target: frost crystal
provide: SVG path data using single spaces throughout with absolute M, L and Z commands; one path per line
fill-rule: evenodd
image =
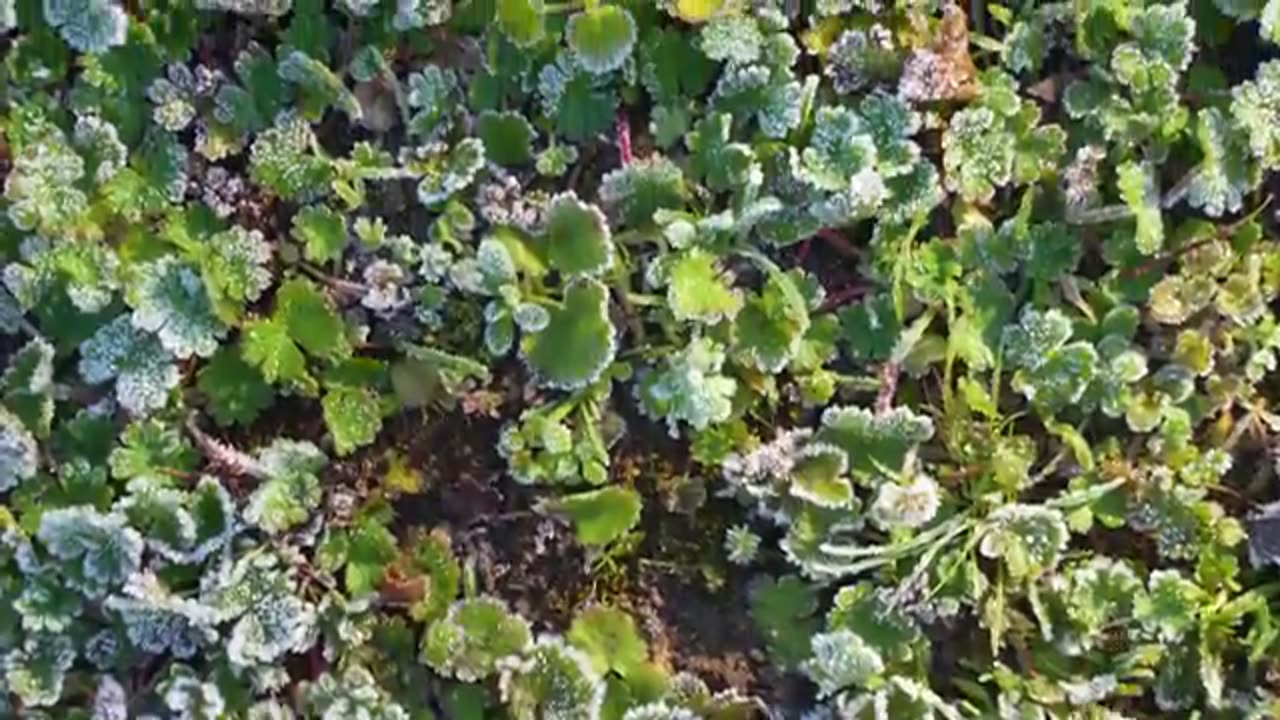
M 832 82 L 837 93 L 848 94 L 860 91 L 874 83 L 892 76 L 899 65 L 897 50 L 891 32 L 881 24 L 876 23 L 867 28 L 858 28 L 847 30 L 828 48 L 823 72 Z

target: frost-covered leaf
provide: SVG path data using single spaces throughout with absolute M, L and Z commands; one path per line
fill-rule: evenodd
M 727 420 L 732 412 L 732 400 L 737 388 L 736 381 L 721 372 L 726 359 L 723 346 L 708 338 L 694 338 L 681 352 L 668 356 L 662 367 L 643 373 L 637 386 L 637 394 L 644 412 L 655 419 L 665 419 L 671 437 L 680 437 L 680 423 L 685 422 L 692 430 L 701 430 Z
M 327 457 L 311 442 L 278 438 L 257 453 L 257 459 L 265 479 L 250 498 L 244 512 L 245 520 L 271 533 L 283 532 L 307 520 L 311 513 L 320 503 L 321 489 L 318 474 L 328 461 Z
M 869 680 L 884 671 L 884 664 L 879 654 L 865 643 L 860 636 L 846 629 L 841 629 L 831 632 L 814 635 L 811 639 L 812 656 L 803 664 L 804 671 L 818 687 L 819 698 L 827 697 L 849 687 L 866 686 Z
M 560 720 L 591 720 L 598 717 L 605 697 L 605 684 L 592 667 L 588 656 L 557 637 L 543 635 L 523 654 L 503 663 L 500 685 L 501 695 L 514 720 L 540 720 L 544 718 L 556 718 Z
M 628 9 L 617 5 L 591 6 L 569 18 L 565 32 L 567 44 L 576 54 L 579 63 L 592 73 L 601 74 L 617 69 L 626 61 L 635 43 L 637 35 L 636 23 Z
M 1219 108 L 1208 108 L 1199 112 L 1196 133 L 1202 155 L 1201 164 L 1189 187 L 1187 198 L 1192 207 L 1203 209 L 1206 214 L 1216 218 L 1226 212 L 1238 212 L 1242 207 L 1244 195 L 1252 190 L 1259 182 L 1259 174 L 1250 156 L 1245 135 Z
M 1203 590 L 1192 581 L 1183 577 L 1177 570 L 1161 569 L 1152 571 L 1148 579 L 1147 593 L 1137 596 L 1134 609 L 1136 619 L 1166 642 L 1176 641 L 1195 626 L 1200 604 L 1204 594 Z
M 577 389 L 595 381 L 613 360 L 616 349 L 615 331 L 608 316 L 608 291 L 605 286 L 595 280 L 580 278 L 566 287 L 562 303 L 551 310 L 547 325 L 542 331 L 526 336 L 522 342 L 522 350 L 530 365 L 549 386 L 569 389 Z
M 378 394 L 368 387 L 341 386 L 330 388 L 321 401 L 326 426 L 333 437 L 335 450 L 339 456 L 346 456 L 356 449 L 374 441 L 382 425 L 382 405 Z
M 611 269 L 614 259 L 614 249 L 607 221 L 603 213 L 596 206 L 582 201 L 571 191 L 555 196 L 546 209 L 546 229 L 549 260 L 556 269 L 568 277 L 585 276 L 599 276 Z
M 35 476 L 39 463 L 38 447 L 36 441 L 19 418 L 6 409 L 0 407 L 0 493 L 13 489 L 20 483 Z
M 647 158 L 639 159 L 624 167 L 611 171 L 603 177 L 599 194 L 601 201 L 611 212 L 615 212 L 629 226 L 641 226 L 652 222 L 655 211 L 663 209 L 679 209 L 684 207 L 687 192 L 682 172 L 679 167 L 666 157 L 656 154 Z
M 79 373 L 86 382 L 95 385 L 115 378 L 117 399 L 124 408 L 136 416 L 165 407 L 169 393 L 180 382 L 180 372 L 171 355 L 155 336 L 137 329 L 128 315 L 121 315 L 100 328 L 80 346 Z
M 823 413 L 821 430 L 816 437 L 820 441 L 830 443 L 845 451 L 854 470 L 875 474 L 884 468 L 891 472 L 901 468 L 905 458 L 915 447 L 933 436 L 934 426 L 929 417 L 920 415 L 905 407 L 896 407 L 881 415 L 861 407 L 830 407 Z
M 446 616 L 433 622 L 427 629 L 422 639 L 421 660 L 439 674 L 466 682 L 475 682 L 492 676 L 498 669 L 498 662 L 504 658 L 520 655 L 532 642 L 532 634 L 528 622 L 523 618 L 511 612 L 501 600 L 486 596 L 458 601 L 451 605 Z
M 132 528 L 127 527 L 124 516 L 116 513 L 103 514 L 88 506 L 75 506 L 47 511 L 41 517 L 37 537 L 49 552 L 61 562 L 61 568 L 69 584 L 90 597 L 99 597 L 119 586 L 139 568 L 143 547 L 142 537 Z
M 250 151 L 250 178 L 286 200 L 307 200 L 326 194 L 332 171 L 329 161 L 313 152 L 317 141 L 309 123 L 298 114 L 286 113 L 277 118 L 274 125 L 256 136 Z
M 1135 220 L 1135 231 L 1134 242 L 1139 251 L 1145 255 L 1152 255 L 1160 251 L 1164 242 L 1163 220 L 1159 203 L 1159 193 L 1150 169 L 1131 161 L 1120 166 L 1117 171 L 1117 187 L 1123 200 L 1133 213 Z
M 422 177 L 417 188 L 417 196 L 422 204 L 431 207 L 439 205 L 472 183 L 485 161 L 485 145 L 479 138 L 466 138 L 449 149 L 438 144 L 426 146 L 407 165 L 421 173 Z
M 60 634 L 34 634 L 26 638 L 21 648 L 14 648 L 4 658 L 4 677 L 8 691 L 18 696 L 24 704 L 33 707 L 46 707 L 55 705 L 62 695 L 65 676 L 75 660 L 77 654 L 71 637 Z
M 44 19 L 58 30 L 64 41 L 76 51 L 97 54 L 124 43 L 129 20 L 124 10 L 108 0 L 43 0 Z
M 1014 578 L 1036 577 L 1054 568 L 1069 540 L 1069 532 L 1061 512 L 1052 508 L 1039 505 L 1009 504 L 999 508 L 988 517 L 989 526 L 982 537 L 978 550 L 987 558 L 1000 558 Z
M 790 495 L 822 508 L 839 508 L 848 506 L 853 499 L 853 487 L 846 475 L 849 468 L 849 458 L 841 448 L 824 443 L 814 443 L 806 446 L 797 454 L 795 463 L 790 474 L 791 480 Z
M 165 349 L 180 360 L 193 356 L 210 357 L 218 346 L 218 340 L 226 334 L 226 328 L 215 314 L 203 281 L 198 273 L 172 256 L 167 256 L 139 269 L 139 276 L 129 300 L 133 307 L 132 322 L 138 328 L 156 335 Z

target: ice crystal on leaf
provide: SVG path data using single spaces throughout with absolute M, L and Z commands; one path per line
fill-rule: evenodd
M 292 200 L 307 200 L 324 194 L 332 171 L 328 161 L 312 152 L 317 142 L 310 124 L 297 113 L 285 113 L 276 119 L 275 124 L 258 135 L 253 142 L 250 152 L 250 178 L 285 199 Z
M 215 315 L 201 277 L 190 267 L 170 255 L 140 269 L 134 293 L 129 299 L 133 307 L 132 320 L 135 327 L 156 335 L 165 349 L 180 360 L 193 356 L 210 357 L 217 348 L 219 340 L 227 330 Z M 243 286 L 238 289 L 246 294 L 251 289 Z M 261 285 L 261 279 L 247 281 Z M 231 269 L 219 261 L 225 271 Z M 223 282 L 228 288 L 233 283 Z
M 0 493 L 10 490 L 23 481 L 35 476 L 39 462 L 37 442 L 19 418 L 7 409 L 0 407 Z
M 653 221 L 654 213 L 661 209 L 678 209 L 683 207 L 688 193 L 681 168 L 666 157 L 656 154 L 648 158 L 637 160 L 626 166 L 606 173 L 601 182 L 599 197 L 604 206 L 617 215 L 627 226 L 643 226 Z
M 700 48 L 710 59 L 717 61 L 730 61 L 740 64 L 754 63 L 760 56 L 764 38 L 755 19 L 748 15 L 725 15 L 713 19 L 702 27 L 700 34 Z
M 845 31 L 828 47 L 823 72 L 833 83 L 835 90 L 841 94 L 849 94 L 862 90 L 875 83 L 893 79 L 902 64 L 901 52 L 894 41 L 891 31 L 877 22 L 866 28 L 853 28 Z
M 218 623 L 234 621 L 227 639 L 226 650 L 228 658 L 234 666 L 244 667 L 279 662 L 289 652 L 302 652 L 313 643 L 316 619 L 315 607 L 297 594 L 296 583 L 285 570 L 276 556 L 268 552 L 244 555 L 231 566 L 205 578 L 200 601 L 211 608 Z
M 170 666 L 169 675 L 156 687 L 175 720 L 216 720 L 223 717 L 226 707 L 226 700 L 218 684 L 204 681 L 188 667 L 179 665 Z
M 215 629 L 217 619 L 212 609 L 196 600 L 175 595 L 152 573 L 139 573 L 131 577 L 118 594 L 108 597 L 103 606 L 118 614 L 131 644 L 144 652 L 155 654 L 172 653 L 176 658 L 191 659 L 200 649 L 216 642 L 218 635 Z
M 727 559 L 731 562 L 738 565 L 749 565 L 757 558 L 761 538 L 745 525 L 730 527 L 726 532 L 725 539 L 723 543 Z
M 272 534 L 284 532 L 305 521 L 321 501 L 321 488 L 317 473 L 327 462 L 327 457 L 310 442 L 278 438 L 258 453 L 257 458 L 264 480 L 250 497 L 243 514 L 246 521 Z
M 819 698 L 828 697 L 846 688 L 866 685 L 871 678 L 883 672 L 884 664 L 879 654 L 858 635 L 848 629 L 840 629 L 832 632 L 814 635 L 812 639 L 812 656 L 803 664 L 804 671 L 817 686 Z
M 27 637 L 22 647 L 11 650 L 4 659 L 4 677 L 8 691 L 17 695 L 24 704 L 33 707 L 46 707 L 55 705 L 61 697 L 66 673 L 71 667 L 77 655 L 72 639 L 65 635 L 36 634 Z
M 123 584 L 140 566 L 144 542 L 139 533 L 126 525 L 126 518 L 118 513 L 104 514 L 88 506 L 76 506 L 51 510 L 41 516 L 37 537 L 52 556 L 59 560 L 59 567 L 70 585 L 92 598 L 98 598 Z
M 320 720 L 410 720 L 410 716 L 401 705 L 393 701 L 368 670 L 360 665 L 349 665 L 338 676 L 328 671 L 305 688 L 304 702 L 310 713 Z
M 888 528 L 904 527 L 909 528 L 918 528 L 928 523 L 936 515 L 940 502 L 938 485 L 930 476 L 919 474 L 908 482 L 902 483 L 887 481 L 881 484 L 871 510 L 873 516 L 879 524 Z
M 1243 82 L 1232 90 L 1231 116 L 1247 132 L 1250 150 L 1265 170 L 1280 168 L 1280 59 L 1260 63 L 1253 80 Z
M 985 557 L 1001 559 L 1014 577 L 1021 578 L 1038 576 L 1054 568 L 1069 539 L 1069 532 L 1061 512 L 1049 507 L 1037 505 L 1011 504 L 1000 507 L 988 517 L 989 529 L 983 534 L 979 549 Z
M 125 10 L 108 0 L 43 0 L 44 19 L 57 29 L 64 40 L 75 50 L 87 53 L 102 53 L 113 47 L 124 43 L 128 20 Z
M 447 616 L 431 623 L 422 639 L 421 659 L 439 674 L 466 682 L 475 682 L 493 675 L 498 669 L 498 662 L 504 658 L 521 654 L 532 643 L 532 635 L 527 621 L 511 612 L 501 600 L 483 596 L 477 598 L 457 601 L 450 607 Z
M 502 670 L 500 682 L 501 695 L 514 720 L 592 720 L 598 717 L 605 697 L 605 684 L 596 673 L 586 655 L 557 637 L 544 635 L 522 654 L 505 659 L 500 665 Z

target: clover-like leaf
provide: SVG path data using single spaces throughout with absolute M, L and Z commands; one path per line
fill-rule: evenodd
M 570 17 L 565 31 L 567 43 L 574 52 L 583 67 L 595 74 L 603 74 L 621 67 L 631 52 L 637 37 L 636 23 L 628 9 L 616 5 L 594 6 Z
M 346 222 L 340 215 L 325 205 L 314 205 L 301 209 L 292 219 L 291 237 L 303 244 L 304 257 L 313 262 L 326 263 L 340 259 L 348 242 Z
M 548 323 L 542 331 L 524 337 L 521 348 L 530 365 L 549 386 L 569 389 L 581 388 L 597 380 L 613 360 L 616 349 L 615 331 L 608 316 L 608 289 L 596 280 L 580 278 L 566 287 L 563 299 L 559 306 L 551 309 Z
M 549 260 L 558 271 L 569 277 L 582 276 L 598 276 L 610 270 L 614 260 L 614 249 L 607 221 L 603 213 L 594 205 L 583 202 L 572 191 L 553 197 L 546 211 L 546 228 Z

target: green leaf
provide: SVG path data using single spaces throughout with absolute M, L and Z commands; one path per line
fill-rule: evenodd
M 569 277 L 582 276 L 598 277 L 609 270 L 613 264 L 614 254 L 610 231 L 604 214 L 594 205 L 580 201 L 575 193 L 570 191 L 553 197 L 546 211 L 546 228 L 549 258 L 552 265 L 560 272 Z
M 360 520 L 350 533 L 347 545 L 347 560 L 344 576 L 345 585 L 348 592 L 354 596 L 376 591 L 382 579 L 385 569 L 398 556 L 396 538 L 383 524 L 370 517 L 365 517 Z
M 281 286 L 276 295 L 276 316 L 282 318 L 287 325 L 288 334 L 310 355 L 328 359 L 338 359 L 351 355 L 351 348 L 346 336 L 344 323 L 328 299 L 309 281 L 296 278 L 287 281 Z
M 540 511 L 560 514 L 572 521 L 578 540 L 585 545 L 592 546 L 606 545 L 618 539 L 634 527 L 639 520 L 642 504 L 639 494 L 634 489 L 618 486 L 610 486 L 602 489 L 567 495 L 557 499 L 546 500 L 538 504 Z
M 229 347 L 222 347 L 198 374 L 197 386 L 207 399 L 205 408 L 219 425 L 250 424 L 260 415 L 261 411 L 271 406 L 273 399 L 273 391 L 255 367 L 245 362 L 241 355 Z
M 525 337 L 522 346 L 526 358 L 547 384 L 557 388 L 574 389 L 583 387 L 598 379 L 612 361 L 616 351 L 615 331 L 608 316 L 608 292 L 604 285 L 595 280 L 580 278 L 566 288 L 563 301 L 560 306 L 550 309 L 548 323 L 542 331 Z
M 287 382 L 296 384 L 302 388 L 314 388 L 315 381 L 307 370 L 305 358 L 298 346 L 289 335 L 288 326 L 283 319 L 276 317 L 271 319 L 252 321 L 244 329 L 241 340 L 241 350 L 244 361 L 261 371 L 263 377 L 268 383 Z
M 579 72 L 571 77 L 565 85 L 556 114 L 556 129 L 570 143 L 583 143 L 589 141 L 598 133 L 605 132 L 611 127 L 616 99 L 612 93 L 597 88 L 592 76 L 587 73 Z
M 356 449 L 374 442 L 382 425 L 382 405 L 378 393 L 370 388 L 341 386 L 330 388 L 322 400 L 324 421 L 333 437 L 335 450 L 339 456 L 346 456 Z
M 667 269 L 667 299 L 669 308 L 678 321 L 694 321 L 711 324 L 735 317 L 743 304 L 741 292 L 731 287 L 731 277 L 719 267 L 717 256 L 700 248 L 695 247 L 677 256 Z
M 521 654 L 533 640 L 527 620 L 510 611 L 502 601 L 491 597 L 481 596 L 456 602 L 450 607 L 447 615 L 431 624 L 423 636 L 421 652 L 421 660 L 440 674 L 466 682 L 473 682 L 487 678 L 497 670 L 498 660 Z
M 810 638 L 818 630 L 818 622 L 814 615 L 817 610 L 817 597 L 814 589 L 795 575 L 786 575 L 776 579 L 766 576 L 758 579 L 752 583 L 750 598 L 751 613 L 759 632 L 764 638 L 772 661 L 785 667 L 795 667 L 808 657 L 810 650 Z
M 340 259 L 348 242 L 346 223 L 343 217 L 324 204 L 305 207 L 294 216 L 290 233 L 294 239 L 303 244 L 304 257 L 311 262 L 328 263 Z
M 628 10 L 615 4 L 589 8 L 571 17 L 566 28 L 566 40 L 569 46 L 576 54 L 581 65 L 592 73 L 603 74 L 621 67 L 631 52 L 637 37 L 636 23 Z
M 503 166 L 527 165 L 533 158 L 532 145 L 536 135 L 535 131 L 523 114 L 516 111 L 507 111 L 503 112 L 485 111 L 478 116 L 476 123 L 476 133 L 483 143 L 489 160 Z
M 760 295 L 750 297 L 736 317 L 734 327 L 735 349 L 748 364 L 763 372 L 774 373 L 782 371 L 790 361 L 809 326 L 810 320 L 806 301 L 792 278 L 780 271 L 771 271 Z
M 546 36 L 543 4 L 542 0 L 497 0 L 497 19 L 499 27 L 516 46 L 528 47 L 542 40 Z
M 622 610 L 606 606 L 595 606 L 579 613 L 575 618 L 566 636 L 571 644 L 586 652 L 599 673 L 616 672 L 625 677 L 644 664 L 648 655 L 647 645 L 639 633 L 631 616 Z

